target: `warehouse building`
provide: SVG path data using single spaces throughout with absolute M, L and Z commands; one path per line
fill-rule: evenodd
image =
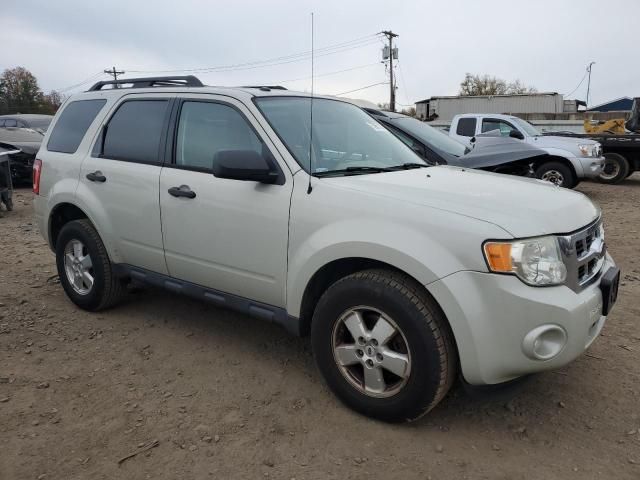
M 584 106 L 584 102 L 573 100 L 564 100 L 562 95 L 554 92 L 546 92 L 544 93 L 536 93 L 501 95 L 464 96 L 438 96 L 416 102 L 416 116 L 423 120 L 429 120 L 450 121 L 456 114 L 471 113 L 522 114 L 550 114 L 573 113 L 577 112 L 579 106 Z

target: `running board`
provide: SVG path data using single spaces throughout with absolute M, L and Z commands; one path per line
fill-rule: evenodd
M 222 308 L 227 308 L 257 318 L 280 325 L 288 332 L 297 336 L 301 336 L 300 322 L 298 318 L 288 315 L 286 309 L 254 301 L 243 297 L 209 288 L 137 267 L 125 264 L 113 264 L 112 266 L 116 275 L 121 278 L 129 278 L 153 286 L 163 288 L 172 292 L 208 302 Z

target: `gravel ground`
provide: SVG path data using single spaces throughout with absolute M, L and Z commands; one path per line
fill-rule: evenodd
M 360 478 L 505 479 L 640 479 L 640 270 L 640 173 L 614 187 L 585 182 L 578 188 L 603 207 L 609 250 L 624 271 L 619 300 L 601 336 L 584 356 L 562 370 L 534 376 L 512 391 L 471 396 L 459 384 L 434 412 L 410 425 L 387 425 L 360 416 L 344 408 L 325 387 L 313 363 L 308 340 L 290 337 L 278 327 L 162 291 L 146 290 L 131 293 L 117 308 L 94 315 L 79 310 L 68 301 L 56 279 L 54 258 L 33 225 L 31 193 L 22 189 L 15 194 L 16 210 L 0 219 L 0 479 L 225 478 L 324 479 Z

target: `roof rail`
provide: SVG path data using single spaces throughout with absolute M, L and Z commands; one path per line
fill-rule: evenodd
M 159 87 L 164 86 L 168 87 L 173 86 L 201 87 L 205 85 L 196 77 L 192 75 L 186 76 L 172 76 L 122 79 L 116 80 L 100 81 L 94 84 L 88 91 L 97 91 L 102 90 L 105 85 L 114 85 L 114 88 L 120 88 L 119 85 L 127 85 L 131 84 L 131 88 Z
M 282 86 L 272 85 L 274 86 L 264 85 L 249 85 L 247 86 L 242 86 L 239 88 L 254 88 L 259 89 L 263 91 L 278 90 L 288 90 L 284 87 Z

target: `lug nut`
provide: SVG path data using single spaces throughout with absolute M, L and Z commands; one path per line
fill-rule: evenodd
M 358 349 L 356 352 L 357 356 L 362 357 L 364 353 L 362 350 Z
M 360 336 L 359 338 L 358 336 L 358 342 L 360 345 L 364 345 L 365 344 L 365 340 L 364 337 Z
M 383 358 L 382 354 L 378 354 L 377 353 L 376 358 L 378 362 L 382 362 L 383 360 Z
M 367 366 L 372 367 L 373 367 L 373 361 L 369 359 L 369 360 L 366 361 Z
M 374 346 L 378 346 L 378 341 L 376 339 L 372 339 L 371 342 L 372 345 Z

